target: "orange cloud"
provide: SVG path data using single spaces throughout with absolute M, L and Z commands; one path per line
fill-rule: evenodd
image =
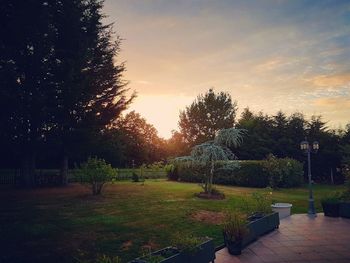
M 315 100 L 314 100 L 313 104 L 316 106 L 332 108 L 339 109 L 349 109 L 350 107 L 350 98 L 340 97 L 342 98 L 337 97 L 339 98 L 319 98 Z
M 350 84 L 350 73 L 343 73 L 345 74 L 329 75 L 325 75 L 317 76 L 312 79 L 312 83 L 317 86 L 325 87 L 328 86 L 341 86 Z

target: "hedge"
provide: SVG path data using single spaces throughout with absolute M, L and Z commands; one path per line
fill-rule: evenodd
M 215 184 L 229 185 L 252 187 L 259 187 L 261 188 L 269 186 L 274 187 L 283 187 L 285 188 L 299 186 L 303 181 L 303 165 L 299 162 L 293 159 L 287 158 L 282 159 L 270 158 L 266 160 L 227 161 L 220 161 L 215 163 L 214 179 L 213 179 Z M 169 179 L 187 182 L 193 182 L 200 183 L 204 181 L 205 167 L 196 163 L 186 162 L 178 162 L 174 164 L 174 168 L 171 174 L 169 174 Z M 232 164 L 236 164 L 236 168 L 232 168 Z

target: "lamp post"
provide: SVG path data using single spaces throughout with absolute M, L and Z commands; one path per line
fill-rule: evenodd
M 305 154 L 307 154 L 308 164 L 308 173 L 309 193 L 309 199 L 308 214 L 312 216 L 316 216 L 315 208 L 314 203 L 312 186 L 311 167 L 311 159 L 310 157 L 311 153 L 317 153 L 317 152 L 319 148 L 319 143 L 316 141 L 313 142 L 311 146 L 305 137 L 305 141 L 303 141 L 300 143 L 300 147 L 302 151 L 304 151 Z

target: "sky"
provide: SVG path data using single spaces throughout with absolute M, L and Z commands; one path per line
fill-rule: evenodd
M 227 91 L 238 104 L 239 112 L 248 107 L 255 112 L 262 111 L 268 114 L 273 114 L 280 110 L 288 114 L 298 111 L 304 113 L 308 119 L 313 115 L 322 115 L 330 128 L 339 128 L 350 122 L 350 1 L 300 0 L 255 0 L 106 0 L 104 10 L 107 22 L 115 22 L 114 29 L 123 40 L 120 55 L 116 61 L 125 61 L 127 70 L 123 77 L 130 82 L 128 87 L 139 95 L 129 109 L 139 112 L 146 120 L 157 128 L 160 136 L 168 139 L 171 135 L 171 130 L 178 129 L 179 112 L 191 103 L 198 94 L 203 94 L 211 88 L 218 92 Z

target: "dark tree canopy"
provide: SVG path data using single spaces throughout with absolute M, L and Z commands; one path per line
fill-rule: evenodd
M 165 141 L 158 136 L 158 133 L 154 126 L 150 124 L 138 113 L 131 111 L 116 121 L 113 127 L 123 135 L 121 139 L 125 147 L 123 154 L 125 161 L 125 166 L 131 166 L 133 160 L 135 165 L 147 164 L 151 163 L 165 159 Z
M 180 114 L 180 118 L 179 123 L 180 131 L 187 143 L 191 146 L 202 143 L 209 140 L 213 140 L 217 132 L 222 129 L 234 127 L 237 107 L 236 102 L 233 102 L 230 94 L 223 92 L 215 93 L 213 89 L 210 89 L 207 93 L 199 95 L 195 101 L 183 111 Z
M 70 1 L 48 0 L 30 0 L 26 1 L 12 0 L 4 0 L 1 5 L 0 18 L 1 26 L 0 37 L 0 106 L 2 126 L 0 132 L 2 145 L 8 145 L 22 160 L 22 168 L 24 183 L 28 185 L 32 184 L 31 176 L 35 167 L 35 160 L 43 145 L 61 153 L 64 165 L 67 169 L 67 158 L 73 151 L 80 148 L 88 134 L 101 132 L 105 126 L 113 122 L 128 105 L 135 96 L 125 97 L 126 83 L 121 76 L 125 69 L 124 64 L 115 60 L 119 52 L 120 40 L 115 35 L 112 29 L 112 25 L 102 25 L 103 16 L 102 11 L 103 1 L 95 0 L 74 0 Z

